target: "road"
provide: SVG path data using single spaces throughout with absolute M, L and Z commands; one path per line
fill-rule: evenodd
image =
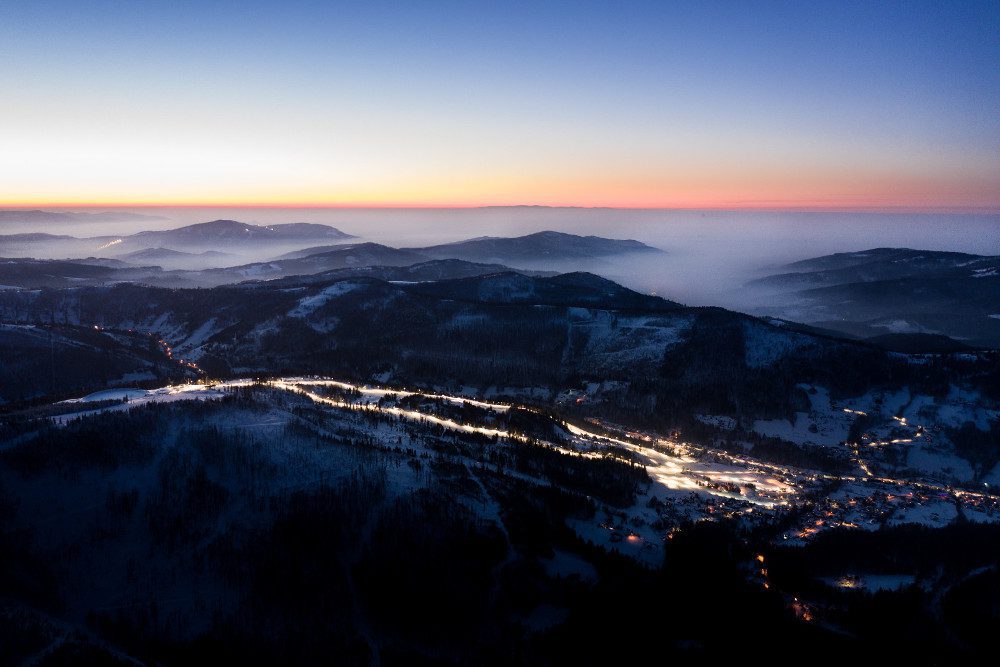
M 837 481 L 868 485 L 904 486 L 919 491 L 947 495 L 957 501 L 996 501 L 996 496 L 924 482 L 889 477 L 834 475 L 792 468 L 660 437 L 655 434 L 633 433 L 614 438 L 614 429 L 595 421 L 593 427 L 565 422 L 553 416 L 567 434 L 562 442 L 542 441 L 547 445 L 569 455 L 595 458 L 605 456 L 613 449 L 629 451 L 636 461 L 646 468 L 655 485 L 672 492 L 680 491 L 745 502 L 749 511 L 754 507 L 770 510 L 791 506 L 806 495 L 809 489 L 824 481 Z M 419 397 L 460 406 L 464 404 L 500 414 L 517 407 L 541 414 L 547 413 L 536 407 L 489 401 L 442 393 L 361 385 L 330 378 L 286 377 L 262 381 L 262 385 L 307 397 L 315 403 L 338 409 L 357 411 L 375 411 L 402 419 L 460 432 L 527 442 L 539 440 L 492 426 L 461 422 L 425 411 L 400 407 L 385 399 Z M 121 390 L 129 402 L 53 417 L 58 424 L 73 418 L 150 403 L 183 400 L 209 400 L 224 397 L 229 390 L 256 384 L 253 380 L 242 379 L 208 384 L 175 385 L 152 390 Z M 105 391 L 64 403 L 83 403 L 107 399 L 112 392 Z M 339 390 L 344 396 L 332 397 L 319 393 L 324 387 Z

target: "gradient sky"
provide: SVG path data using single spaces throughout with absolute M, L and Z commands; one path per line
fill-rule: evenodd
M 0 9 L 0 202 L 6 205 L 157 203 L 392 205 L 453 206 L 507 204 L 655 207 L 968 207 L 1000 210 L 1000 2 L 560 2 L 185 2 L 4 0 Z

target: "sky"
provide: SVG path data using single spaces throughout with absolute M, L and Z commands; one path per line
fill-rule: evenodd
M 297 2 L 184 2 L 4 0 L 0 13 L 0 206 L 84 205 L 471 206 L 523 204 L 643 208 L 1000 209 L 1000 2 L 988 2 L 599 2 Z

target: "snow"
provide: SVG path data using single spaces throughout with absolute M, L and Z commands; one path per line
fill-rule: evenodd
M 457 313 L 447 323 L 442 324 L 442 329 L 449 330 L 460 330 L 469 327 L 474 327 L 480 325 L 488 320 L 490 316 L 485 313 Z
M 148 326 L 149 330 L 162 334 L 163 331 L 168 330 L 168 326 L 170 321 L 170 313 L 163 313 L 153 322 Z
M 808 428 L 814 424 L 807 412 L 797 412 L 794 424 L 788 420 L 779 419 L 773 420 L 758 420 L 754 422 L 754 431 L 768 437 L 774 437 L 801 444 L 824 445 L 833 445 L 838 444 L 843 440 L 835 434 L 821 432 L 811 433 Z
M 533 280 L 519 274 L 488 277 L 481 281 L 478 290 L 478 299 L 488 302 L 498 300 L 506 301 L 512 299 L 528 299 L 535 296 L 535 285 Z
M 566 425 L 576 444 L 571 449 L 555 443 L 549 445 L 567 454 L 592 458 L 602 457 L 606 448 L 611 445 L 628 449 L 645 465 L 654 482 L 652 489 L 658 497 L 669 498 L 678 491 L 690 498 L 712 498 L 712 502 L 747 508 L 755 506 L 767 509 L 785 505 L 796 495 L 796 489 L 785 479 L 785 474 L 767 466 L 733 459 L 731 463 L 721 461 L 715 456 L 703 460 L 691 455 L 684 448 L 659 450 L 595 433 L 575 426 Z M 374 410 L 420 424 L 437 425 L 453 430 L 524 441 L 522 436 L 487 426 L 464 424 L 427 412 L 391 406 L 376 408 L 371 399 L 411 393 L 350 385 L 331 380 L 290 378 L 268 382 L 271 387 L 292 392 L 316 403 L 359 413 Z M 251 381 L 232 381 L 215 386 L 199 385 L 183 385 L 136 393 L 129 403 L 106 407 L 92 412 L 119 410 L 146 403 L 180 400 L 205 400 L 222 397 L 228 387 L 248 385 Z M 628 535 L 622 534 L 611 540 L 617 548 L 652 563 L 658 561 L 660 548 L 656 531 L 640 527 L 658 518 L 646 507 L 638 524 L 630 524 Z M 325 397 L 310 391 L 307 386 L 331 385 L 360 390 L 363 398 L 350 401 Z M 462 397 L 422 394 L 429 397 L 457 404 L 465 402 L 497 412 L 508 410 L 508 405 L 469 400 Z M 260 428 L 273 425 L 269 419 L 246 423 Z M 78 415 L 53 418 L 58 423 L 64 423 Z M 702 507 L 705 500 L 693 500 L 696 507 Z M 115 395 L 102 393 L 102 398 Z
M 895 319 L 885 322 L 871 325 L 876 328 L 882 328 L 894 333 L 931 333 L 923 327 L 918 324 L 901 319 Z
M 936 424 L 952 428 L 959 428 L 968 422 L 974 423 L 976 427 L 983 431 L 989 431 L 992 423 L 1000 419 L 1000 411 L 986 407 L 986 401 L 978 392 L 970 391 L 953 386 L 948 396 L 942 403 L 935 406 L 933 417 Z
M 565 425 L 567 439 L 546 443 L 566 455 L 588 458 L 606 457 L 610 448 L 627 450 L 648 472 L 653 482 L 639 492 L 635 504 L 625 509 L 601 507 L 592 519 L 571 519 L 567 524 L 583 538 L 656 568 L 662 561 L 665 531 L 684 522 L 726 517 L 761 523 L 797 505 L 821 478 L 815 474 L 687 444 L 644 432 L 628 432 L 605 422 L 601 434 L 586 423 Z M 297 417 L 285 406 L 305 402 L 328 407 L 331 417 L 317 427 L 326 435 L 348 438 L 362 433 L 376 441 L 413 447 L 419 460 L 429 453 L 413 426 L 441 426 L 454 430 L 525 441 L 522 436 L 504 431 L 490 415 L 477 423 L 460 424 L 437 413 L 427 402 L 417 409 L 403 409 L 392 397 L 416 396 L 457 405 L 466 402 L 497 414 L 510 409 L 509 404 L 458 395 L 355 385 L 331 379 L 298 377 L 269 381 L 268 397 L 283 393 L 277 404 L 264 411 L 220 410 L 219 423 L 268 438 Z M 793 544 L 836 525 L 873 530 L 884 524 L 917 523 L 932 526 L 945 526 L 958 516 L 957 502 L 970 521 L 1000 521 L 1000 503 L 984 494 L 953 490 L 941 484 L 895 479 L 887 476 L 844 477 L 837 491 L 806 507 L 809 515 L 785 537 Z M 771 427 L 818 444 L 837 438 L 857 416 L 852 410 L 872 411 L 875 397 L 867 394 L 851 401 L 848 409 L 833 404 L 825 388 L 802 385 L 811 399 L 810 411 L 796 414 L 795 424 L 781 419 L 755 425 L 766 430 Z M 129 398 L 129 402 L 52 417 L 56 424 L 97 413 L 128 409 L 148 403 L 222 398 L 229 388 L 251 385 L 251 380 L 237 380 L 214 385 L 188 384 L 146 391 L 132 388 L 97 392 L 71 402 L 82 404 Z M 273 460 L 291 478 L 311 479 L 351 468 L 330 460 L 347 454 L 337 448 L 298 447 L 283 438 L 269 445 Z M 939 446 L 929 447 L 923 438 L 907 446 L 910 467 L 941 471 L 950 466 L 961 479 L 969 465 Z M 886 397 L 883 411 L 888 429 L 915 431 L 919 426 L 885 414 L 888 408 L 919 412 L 934 406 L 930 398 L 904 391 Z M 585 581 L 593 572 L 592 565 L 575 554 L 559 551 L 541 562 L 551 576 L 578 576 Z M 394 493 L 405 493 L 427 482 L 427 471 L 417 466 L 389 466 L 386 473 Z M 485 520 L 502 523 L 499 508 L 483 491 L 487 500 L 469 504 Z M 977 393 L 955 388 L 947 399 L 958 403 L 977 400 Z M 365 414 L 376 411 L 399 419 L 372 423 Z M 313 391 L 324 386 L 353 392 L 345 397 Z M 587 392 L 598 393 L 611 383 L 589 382 Z M 725 415 L 700 415 L 719 424 L 725 423 Z M 802 432 L 814 420 L 819 426 L 817 434 Z
M 599 456 L 609 444 L 630 451 L 637 462 L 644 466 L 653 482 L 650 492 L 657 494 L 673 491 L 681 491 L 743 502 L 755 506 L 770 508 L 786 505 L 797 492 L 796 488 L 786 477 L 784 470 L 773 466 L 719 453 L 713 456 L 700 457 L 687 446 L 662 439 L 654 441 L 660 448 L 638 445 L 628 441 L 589 431 L 568 422 L 565 427 L 575 437 L 575 447 L 586 456 Z
M 906 462 L 906 466 L 924 473 L 929 473 L 938 477 L 965 482 L 973 479 L 974 473 L 971 464 L 965 460 L 952 453 L 922 446 L 909 448 Z
M 272 385 L 285 389 L 290 389 L 295 387 L 324 386 L 335 387 L 339 389 L 358 391 L 365 398 L 377 401 L 387 396 L 394 396 L 403 397 L 418 396 L 434 400 L 439 400 L 458 405 L 468 404 L 483 409 L 499 412 L 507 412 L 511 406 L 505 403 L 498 403 L 478 400 L 461 396 L 453 396 L 446 394 L 373 387 L 359 385 L 323 378 L 290 377 L 272 381 Z
M 900 414 L 905 406 L 911 402 L 911 394 L 909 388 L 905 388 L 883 397 L 882 410 L 884 414 L 893 415 Z
M 178 347 L 178 352 L 181 352 L 196 360 L 200 355 L 199 347 L 215 332 L 216 322 L 216 318 L 211 318 L 203 323 L 182 342 Z
M 768 437 L 775 437 L 801 444 L 825 446 L 835 446 L 845 441 L 856 415 L 833 406 L 827 388 L 808 385 L 800 385 L 808 394 L 811 403 L 809 412 L 796 412 L 794 423 L 786 419 L 762 420 L 755 420 L 753 430 Z M 815 434 L 809 430 L 812 425 L 816 427 Z M 863 398 L 856 402 L 865 402 Z
M 998 463 L 990 472 L 983 477 L 983 482 L 987 484 L 994 489 L 1000 488 L 1000 463 Z
M 298 301 L 297 306 L 288 313 L 290 317 L 303 318 L 312 314 L 331 300 L 360 288 L 362 284 L 354 281 L 346 280 L 337 282 L 321 290 L 316 294 L 304 297 Z
M 969 483 L 975 478 L 971 463 L 957 455 L 945 431 L 971 423 L 986 433 L 1000 418 L 1000 412 L 978 391 L 952 385 L 946 397 L 916 394 L 905 388 L 884 394 L 874 392 L 837 402 L 831 400 L 827 389 L 817 386 L 799 385 L 808 392 L 811 405 L 808 411 L 797 412 L 792 419 L 755 420 L 753 431 L 766 436 L 779 438 L 802 445 L 836 447 L 845 442 L 854 421 L 863 413 L 874 417 L 873 423 L 867 427 L 858 458 L 857 454 L 851 456 L 867 475 L 874 469 L 885 475 L 899 475 L 936 480 L 942 484 Z M 1000 483 L 1000 468 L 983 481 Z M 893 448 L 892 458 L 881 450 Z M 695 416 L 707 424 L 706 415 Z M 851 448 L 843 448 L 841 452 L 847 455 Z
M 1000 512 L 995 508 L 991 506 L 973 507 L 963 506 L 963 514 L 969 521 L 977 523 L 995 523 L 1000 522 Z
M 126 397 L 129 401 L 81 413 L 56 416 L 52 418 L 53 423 L 64 425 L 72 419 L 108 412 L 126 410 L 134 407 L 151 403 L 163 403 L 188 400 L 212 400 L 224 397 L 226 388 L 251 385 L 251 380 L 235 380 L 217 385 L 191 384 L 173 385 L 151 390 L 147 390 L 124 388 L 99 391 L 78 399 L 70 399 L 61 403 L 83 403 L 112 400 L 123 401 Z
M 811 344 L 812 340 L 806 336 L 792 332 L 782 331 L 754 322 L 746 322 L 744 326 L 745 342 L 745 356 L 746 364 L 752 368 L 759 368 L 768 366 L 791 353 Z
M 67 402 L 95 402 L 111 400 L 118 400 L 133 399 L 147 396 L 150 393 L 146 390 L 130 388 L 122 388 L 120 389 L 112 389 L 100 391 L 90 394 L 79 399 L 75 399 Z
M 239 273 L 242 277 L 249 278 L 280 271 L 282 267 L 277 264 L 272 263 L 268 264 L 264 264 L 252 265 L 240 270 Z
M 721 415 L 709 415 L 697 414 L 693 417 L 700 422 L 705 424 L 726 430 L 733 430 L 736 426 L 736 420 L 732 417 Z
M 941 501 L 918 505 L 908 508 L 899 508 L 889 521 L 890 525 L 917 524 L 933 527 L 945 527 L 957 518 L 958 512 L 955 506 L 951 501 L 941 500 Z
M 625 364 L 659 364 L 668 348 L 682 341 L 691 324 L 691 319 L 687 317 L 653 316 L 632 316 L 617 314 L 602 310 L 593 310 L 582 308 L 571 308 L 569 312 L 570 325 L 573 330 L 571 340 L 579 333 L 586 335 L 582 347 L 567 348 L 566 353 L 576 355 L 580 363 L 582 372 L 604 377 L 618 372 Z

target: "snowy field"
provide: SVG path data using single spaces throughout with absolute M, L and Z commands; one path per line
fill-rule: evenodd
M 476 408 L 486 415 L 503 415 L 516 406 L 510 401 L 485 400 L 447 393 L 352 384 L 329 378 L 289 377 L 258 383 L 246 379 L 210 384 L 185 384 L 149 390 L 123 388 L 102 391 L 62 403 L 82 410 L 49 418 L 57 425 L 91 415 L 159 403 L 221 400 L 234 390 L 255 385 L 302 399 L 351 421 L 351 428 L 379 442 L 394 442 L 409 437 L 401 427 L 366 424 L 364 414 L 381 414 L 400 423 L 545 445 L 567 455 L 594 458 L 627 454 L 646 469 L 652 481 L 630 508 L 605 508 L 594 521 L 574 521 L 571 526 L 584 538 L 653 565 L 662 557 L 662 544 L 671 528 L 691 520 L 730 518 L 753 523 L 771 520 L 809 500 L 815 509 L 783 537 L 791 543 L 802 542 L 828 527 L 868 529 L 908 523 L 943 527 L 960 516 L 979 522 L 1000 521 L 1000 507 L 995 496 L 912 479 L 883 476 L 833 476 L 772 464 L 643 433 L 612 435 L 614 428 L 596 423 L 594 427 L 558 421 L 562 440 L 547 442 L 504 430 L 491 421 L 469 424 L 450 415 L 434 413 L 433 405 Z M 976 414 L 975 397 L 955 391 L 940 405 L 925 397 L 902 395 L 861 397 L 846 407 L 831 400 L 825 389 L 808 387 L 812 410 L 798 415 L 795 422 L 757 422 L 754 427 L 765 433 L 820 446 L 838 446 L 863 407 L 917 416 L 934 407 L 957 420 Z M 285 425 L 288 416 L 272 415 L 238 427 L 263 428 Z M 889 419 L 897 430 L 927 432 L 904 417 L 893 415 Z M 403 486 L 413 483 L 411 472 L 395 471 L 392 476 Z M 816 496 L 820 484 L 839 483 L 834 493 Z M 721 416 L 702 416 L 704 421 L 727 427 Z M 483 507 L 497 522 L 496 508 Z

